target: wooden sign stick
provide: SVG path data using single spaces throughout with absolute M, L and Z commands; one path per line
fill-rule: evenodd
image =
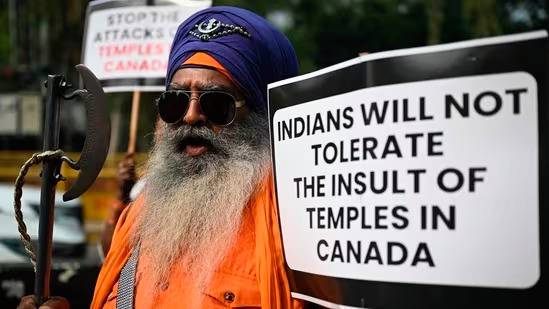
M 131 113 L 130 126 L 128 146 L 128 151 L 127 149 L 128 154 L 133 154 L 136 150 L 136 145 L 137 133 L 139 113 L 140 101 L 140 91 L 136 90 L 133 93 Z

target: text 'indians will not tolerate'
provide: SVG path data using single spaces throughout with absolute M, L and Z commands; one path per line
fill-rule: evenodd
M 382 125 L 386 123 L 401 123 L 433 120 L 436 116 L 427 110 L 427 103 L 425 97 L 419 96 L 414 103 L 410 98 L 393 99 L 378 101 L 372 101 L 368 103 L 361 103 L 357 106 L 348 106 L 334 110 L 329 110 L 324 113 L 318 112 L 276 122 L 277 142 L 285 141 L 297 138 L 347 129 L 351 129 L 359 118 L 362 126 Z M 521 113 L 522 96 L 528 92 L 528 88 L 518 88 L 499 91 L 488 90 L 475 95 L 465 92 L 461 96 L 449 94 L 444 95 L 443 102 L 437 102 L 444 104 L 444 118 L 448 119 L 458 117 L 466 118 L 474 114 L 487 117 L 506 111 L 516 115 Z
M 349 171 L 329 169 L 324 171 L 321 166 L 334 165 L 343 169 L 346 163 L 357 161 L 402 158 L 445 156 L 455 148 L 445 149 L 445 139 L 452 135 L 441 126 L 432 131 L 422 131 L 411 125 L 409 131 L 395 130 L 386 134 L 371 130 L 349 131 L 353 134 L 331 135 L 329 139 L 321 141 L 317 139 L 306 146 L 309 152 L 305 158 L 315 169 L 303 169 L 306 174 L 298 175 L 294 170 L 284 179 L 286 188 L 290 188 L 290 205 L 295 209 L 301 209 L 307 230 L 320 232 L 321 237 L 316 239 L 315 256 L 321 262 L 420 267 L 436 267 L 441 247 L 426 241 L 411 241 L 400 238 L 398 232 L 429 231 L 456 231 L 459 227 L 460 209 L 453 198 L 451 202 L 441 201 L 429 201 L 425 194 L 440 196 L 459 192 L 474 196 L 478 190 L 483 190 L 491 170 L 485 161 L 454 162 L 443 166 L 407 166 L 403 169 L 398 166 L 366 166 Z M 368 128 L 387 124 L 471 118 L 488 118 L 501 114 L 519 117 L 526 108 L 526 96 L 532 93 L 528 87 L 509 87 L 504 89 L 484 89 L 474 93 L 465 91 L 455 94 L 443 94 L 437 102 L 431 97 L 422 96 L 374 101 L 365 100 L 322 111 L 294 114 L 275 123 L 275 146 L 304 137 L 352 129 L 358 127 Z M 391 239 L 376 239 L 378 234 L 366 233 L 358 240 L 357 235 L 333 238 L 328 231 L 367 231 L 392 230 Z M 406 205 L 399 196 L 413 194 L 414 205 Z M 340 205 L 333 205 L 334 201 L 327 197 L 358 197 L 354 200 L 342 199 Z M 386 199 L 382 202 L 374 196 L 384 194 L 397 198 L 394 203 Z M 293 150 L 284 145 L 283 159 Z

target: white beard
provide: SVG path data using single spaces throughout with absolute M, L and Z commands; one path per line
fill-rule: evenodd
M 185 126 L 174 129 L 166 126 L 164 133 L 153 149 L 148 164 L 145 190 L 145 204 L 139 216 L 133 234 L 132 245 L 141 244 L 141 254 L 146 254 L 154 266 L 152 275 L 157 288 L 168 280 L 171 268 L 175 266 L 182 267 L 199 286 L 206 285 L 217 266 L 233 243 L 241 224 L 244 210 L 250 198 L 263 178 L 270 161 L 267 121 L 253 112 L 243 123 L 233 125 L 217 134 L 206 128 L 192 128 Z M 212 146 L 206 153 L 197 157 L 188 157 L 181 152 L 181 141 L 189 134 L 202 137 L 211 142 Z

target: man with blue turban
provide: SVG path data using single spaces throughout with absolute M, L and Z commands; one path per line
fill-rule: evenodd
M 295 53 L 287 38 L 261 17 L 244 9 L 229 7 L 212 7 L 194 14 L 179 26 L 170 52 L 166 81 L 166 90 L 157 100 L 160 119 L 157 137 L 148 164 L 144 192 L 120 218 L 109 253 L 99 276 L 92 308 L 206 308 L 222 306 L 280 308 L 289 308 L 300 304 L 291 300 L 283 259 L 273 195 L 266 96 L 268 83 L 296 75 L 298 68 Z
M 166 90 L 157 100 L 159 115 L 155 143 L 147 167 L 145 188 L 135 202 L 125 209 L 118 221 L 109 252 L 97 280 L 92 308 L 203 308 L 234 307 L 301 308 L 303 303 L 291 299 L 288 280 L 285 270 L 272 182 L 266 97 L 268 83 L 297 75 L 298 67 L 295 52 L 286 37 L 263 18 L 247 10 L 231 7 L 212 7 L 194 14 L 179 26 L 171 49 L 166 79 Z

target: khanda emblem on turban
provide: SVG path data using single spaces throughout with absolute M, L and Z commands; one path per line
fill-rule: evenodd
M 239 34 L 249 38 L 251 38 L 251 35 L 244 27 L 236 25 L 222 23 L 222 22 L 214 18 L 211 18 L 193 26 L 195 27 L 188 33 L 194 36 L 203 41 L 208 41 L 208 40 L 232 34 Z

